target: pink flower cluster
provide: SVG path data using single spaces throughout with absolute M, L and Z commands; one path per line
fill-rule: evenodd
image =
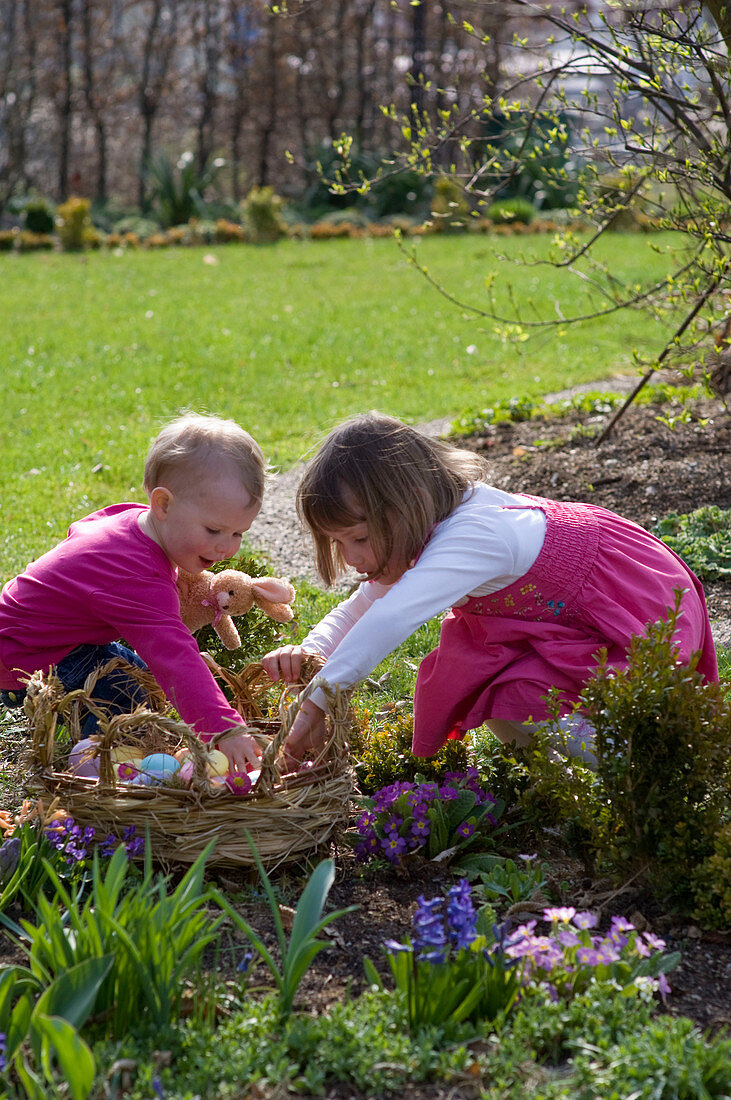
M 648 989 L 657 990 L 663 998 L 670 990 L 665 973 L 650 961 L 666 948 L 665 941 L 647 931 L 640 933 L 631 922 L 620 916 L 613 917 L 608 931 L 602 935 L 591 933 L 597 922 L 596 916 L 590 912 L 577 911 L 571 906 L 544 909 L 544 920 L 552 925 L 550 931 L 544 934 L 536 931 L 538 921 L 532 920 L 518 927 L 505 945 L 505 954 L 514 959 L 523 959 L 523 981 L 546 982 L 553 996 L 568 992 L 575 993 L 584 988 L 590 978 L 613 978 L 624 986 L 640 977 Z

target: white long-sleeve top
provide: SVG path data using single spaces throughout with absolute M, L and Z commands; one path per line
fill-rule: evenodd
M 472 596 L 486 595 L 509 585 L 529 571 L 543 546 L 546 524 L 544 513 L 520 496 L 480 483 L 445 520 L 438 524 L 416 563 L 393 585 L 388 586 L 375 582 L 362 582 L 352 595 L 332 610 L 310 632 L 301 644 L 307 652 L 318 653 L 327 658 L 320 674 L 332 685 L 347 689 L 366 677 L 388 653 L 434 616 Z M 326 705 L 322 692 L 313 693 L 312 700 L 323 709 Z

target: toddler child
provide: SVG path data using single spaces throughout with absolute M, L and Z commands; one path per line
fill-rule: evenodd
M 668 615 L 678 589 L 684 590 L 676 640 L 682 662 L 700 650 L 699 670 L 708 681 L 719 679 L 703 589 L 694 574 L 672 550 L 642 528 L 603 508 L 505 492 L 484 482 L 485 465 L 473 454 L 427 438 L 391 417 L 373 414 L 355 418 L 332 431 L 306 471 L 298 491 L 298 511 L 313 536 L 319 573 L 329 585 L 347 564 L 366 575 L 356 591 L 315 626 L 300 646 L 283 646 L 266 655 L 262 663 L 271 679 L 296 680 L 303 654 L 316 652 L 327 659 L 320 673 L 331 684 L 347 689 L 362 679 L 389 653 L 421 625 L 447 608 L 438 647 L 420 663 L 415 690 L 413 752 L 420 757 L 435 754 L 449 737 L 458 737 L 484 723 L 503 741 L 529 745 L 534 723 L 550 717 L 546 697 L 551 687 L 560 690 L 563 715 L 568 715 L 596 665 L 597 650 L 606 646 L 610 665 L 624 668 L 631 636 L 643 634 L 647 625 Z M 301 706 L 285 747 L 292 764 L 321 744 L 325 733 L 323 698 L 316 693 Z M 592 763 L 592 727 L 579 714 L 565 718 L 565 750 Z
M 234 769 L 257 763 L 259 753 L 255 740 L 243 731 L 242 717 L 231 707 L 199 652 L 197 643 L 181 619 L 176 580 L 178 567 L 196 574 L 235 554 L 261 506 L 267 467 L 258 443 L 233 421 L 189 413 L 164 426 L 147 455 L 143 481 L 149 504 L 125 503 L 109 506 L 73 523 L 66 538 L 5 585 L 0 596 L 0 696 L 4 705 L 19 706 L 24 697 L 24 684 L 34 671 L 55 668 L 66 692 L 81 687 L 90 673 L 118 655 L 140 668 L 148 668 L 182 718 L 205 741 L 221 731 L 237 728 L 242 731 L 223 740 L 220 747 Z M 122 668 L 99 679 L 93 695 L 112 712 L 130 711 L 146 697 L 136 680 Z M 93 731 L 96 721 L 90 714 L 84 722 L 84 736 Z

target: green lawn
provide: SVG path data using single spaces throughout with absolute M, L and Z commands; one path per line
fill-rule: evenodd
M 286 241 L 272 247 L 235 246 L 154 252 L 0 255 L 2 356 L 0 418 L 3 464 L 0 498 L 3 526 L 0 577 L 5 580 L 64 535 L 70 520 L 118 499 L 140 499 L 143 456 L 160 425 L 184 407 L 234 417 L 258 438 L 272 463 L 287 465 L 306 455 L 330 426 L 351 413 L 376 408 L 415 422 L 447 416 L 516 394 L 534 396 L 632 369 L 632 348 L 654 355 L 663 345 L 663 325 L 635 312 L 539 335 L 528 342 L 505 342 L 492 326 L 454 307 L 409 264 L 393 240 L 388 240 Z M 422 262 L 456 296 L 484 303 L 486 280 L 494 276 L 496 298 L 507 311 L 512 298 L 539 316 L 567 315 L 580 304 L 581 282 L 545 266 L 517 266 L 508 259 L 524 252 L 546 255 L 549 235 L 495 239 L 479 236 L 423 239 L 417 247 Z M 642 237 L 616 236 L 603 246 L 613 272 L 630 280 L 658 276 L 669 262 Z M 673 239 L 656 235 L 651 242 L 669 247 Z

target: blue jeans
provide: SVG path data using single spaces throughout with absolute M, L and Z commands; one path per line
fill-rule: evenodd
M 117 642 L 104 645 L 83 644 L 78 646 L 59 662 L 56 669 L 58 676 L 67 692 L 81 688 L 91 672 L 115 658 L 122 658 L 130 664 L 142 669 L 147 669 L 145 662 L 133 651 Z M 93 690 L 92 699 L 101 704 L 111 714 L 129 713 L 138 706 L 149 702 L 145 689 L 123 668 L 113 670 L 97 680 Z M 98 721 L 95 715 L 89 713 L 82 723 L 82 737 L 89 737 L 98 730 Z
M 82 687 L 88 675 L 114 658 L 120 658 L 141 669 L 147 669 L 145 662 L 133 651 L 119 643 L 114 642 L 106 645 L 81 644 L 63 658 L 55 668 L 66 693 Z M 113 714 L 129 713 L 139 705 L 145 705 L 149 700 L 146 691 L 124 668 L 118 668 L 98 679 L 95 685 L 92 698 L 102 704 L 107 711 Z M 22 705 L 26 690 L 18 689 L 13 691 L 0 691 L 0 700 L 6 707 L 15 708 Z M 82 723 L 82 737 L 89 737 L 98 730 L 98 721 L 95 715 L 88 713 Z

